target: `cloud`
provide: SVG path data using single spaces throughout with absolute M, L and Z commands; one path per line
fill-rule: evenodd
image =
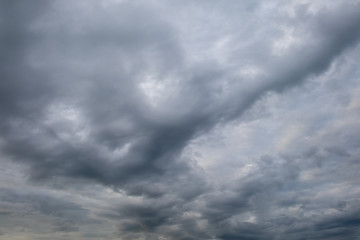
M 0 41 L 3 51 L 0 70 L 0 145 L 2 161 L 15 164 L 6 174 L 24 188 L 29 187 L 37 193 L 25 194 L 18 192 L 16 184 L 4 183 L 0 202 L 14 209 L 20 204 L 20 209 L 31 208 L 39 219 L 45 216 L 53 220 L 51 230 L 41 230 L 40 226 L 30 225 L 38 232 L 67 232 L 81 238 L 174 239 L 321 239 L 357 235 L 358 218 L 350 212 L 358 212 L 357 168 L 358 140 L 358 75 L 356 59 L 359 55 L 359 42 L 360 7 L 357 1 L 342 2 L 252 1 L 165 2 L 161 1 L 109 1 L 79 1 L 75 3 L 14 1 L 2 3 L 1 29 L 4 34 Z M 14 173 L 24 171 L 20 166 L 25 166 L 28 182 Z M 13 213 L 0 209 L 0 218 Z M 65 202 L 66 193 L 73 193 L 72 198 Z M 17 229 L 0 231 L 12 235 Z M 58 235 L 59 239 L 66 239 L 71 235 Z M 92 225 L 99 225 L 98 232 L 92 230 Z M 26 226 L 27 218 L 17 224 Z
M 30 192 L 26 190 L 19 190 L 2 188 L 0 191 L 1 207 L 8 210 L 2 211 L 2 215 L 8 220 L 4 223 L 4 227 L 8 227 L 9 229 L 16 228 L 23 228 L 23 231 L 50 232 L 71 232 L 79 230 L 78 225 L 88 221 L 89 222 L 88 211 L 79 205 L 53 196 L 48 193 L 34 192 Z M 47 226 L 50 222 L 51 230 L 43 228 L 39 225 L 28 222 L 33 220 L 43 221 L 42 218 L 48 219 Z

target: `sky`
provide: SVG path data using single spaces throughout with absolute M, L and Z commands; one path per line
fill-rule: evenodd
M 81 0 L 73 1 L 51 0 L 1 0 L 0 5 L 0 239 L 13 240 L 134 240 L 138 239 L 151 240 L 323 240 L 360 239 L 360 0 L 350 0 Z

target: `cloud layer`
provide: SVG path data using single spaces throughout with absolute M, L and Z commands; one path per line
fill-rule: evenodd
M 360 56 L 360 3 L 356 1 L 254 1 L 77 1 L 73 3 L 17 0 L 1 2 L 0 75 L 0 152 L 1 159 L 0 214 L 0 234 L 7 239 L 91 239 L 352 239 L 360 234 L 360 203 L 359 172 L 360 136 L 359 68 L 357 60 Z

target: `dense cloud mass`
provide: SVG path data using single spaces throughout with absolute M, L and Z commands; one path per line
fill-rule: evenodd
M 356 239 L 360 236 L 360 100 L 360 2 L 356 0 L 270 0 L 211 0 L 207 1 L 111 0 L 48 1 L 2 0 L 0 6 L 0 239 L 14 240 L 123 239 L 170 240 L 215 239 L 219 240 Z

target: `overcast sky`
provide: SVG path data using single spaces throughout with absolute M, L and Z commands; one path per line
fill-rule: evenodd
M 359 239 L 360 232 L 360 0 L 78 0 L 74 1 L 52 0 L 0 0 L 0 240 L 113 240 L 117 239 L 174 240 L 323 240 Z

